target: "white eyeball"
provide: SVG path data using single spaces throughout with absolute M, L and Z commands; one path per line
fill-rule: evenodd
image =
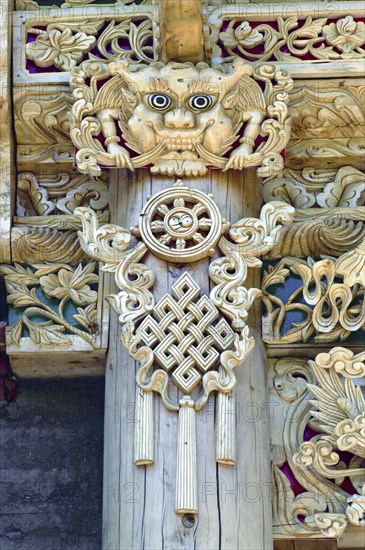
M 188 104 L 190 108 L 196 111 L 203 110 L 210 108 L 213 102 L 213 98 L 211 96 L 207 95 L 195 95 L 191 97 L 190 97 L 188 101 Z
M 162 94 L 150 94 L 147 99 L 149 105 L 152 109 L 160 111 L 164 111 L 166 110 L 171 106 L 172 102 L 171 98 L 169 96 Z

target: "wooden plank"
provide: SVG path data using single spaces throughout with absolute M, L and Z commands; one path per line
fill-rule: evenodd
M 338 549 L 350 550 L 363 549 L 365 546 L 365 533 L 363 528 L 352 525 L 348 525 L 343 534 L 338 541 Z
M 85 352 L 77 351 L 58 351 L 51 350 L 40 353 L 12 353 L 8 351 L 11 367 L 14 374 L 17 378 L 23 379 L 46 379 L 97 376 L 103 376 L 105 371 L 105 363 L 106 349 L 102 350 L 90 350 Z
M 274 550 L 294 550 L 294 541 L 290 540 L 278 540 L 274 541 Z
M 308 540 L 295 540 L 294 543 L 293 550 L 337 550 L 337 544 L 336 540 L 330 539 L 332 540 L 318 539 L 310 539 L 312 540 L 306 539 Z

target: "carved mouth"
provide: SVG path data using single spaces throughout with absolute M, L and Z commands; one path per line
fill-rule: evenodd
M 196 145 L 201 144 L 203 139 L 204 132 L 210 128 L 215 121 L 211 120 L 200 130 L 183 130 L 175 131 L 162 128 L 158 129 L 151 123 L 147 124 L 156 132 L 157 143 L 162 142 L 168 151 L 192 151 L 196 150 Z
M 171 151 L 180 151 L 191 150 L 191 151 L 195 150 L 195 147 L 196 143 L 200 143 L 201 140 L 183 139 L 170 139 L 162 138 L 162 139 L 158 136 L 157 141 L 158 139 L 158 142 L 162 141 L 165 145 L 168 150 Z

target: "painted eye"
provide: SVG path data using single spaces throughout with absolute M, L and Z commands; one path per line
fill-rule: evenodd
M 207 95 L 196 95 L 189 98 L 188 103 L 189 107 L 194 110 L 205 110 L 211 107 L 212 103 L 213 103 L 213 99 L 211 96 Z
M 163 111 L 167 109 L 171 106 L 172 102 L 171 98 L 165 95 L 161 94 L 152 94 L 148 96 L 148 103 L 150 107 L 156 110 Z

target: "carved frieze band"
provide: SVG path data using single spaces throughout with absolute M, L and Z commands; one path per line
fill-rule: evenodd
M 316 7 L 309 3 L 289 4 L 258 4 L 248 5 L 242 2 L 234 2 L 234 5 L 212 5 L 209 21 L 211 36 L 210 40 L 212 63 L 216 65 L 226 62 L 238 55 L 248 62 L 254 63 L 273 62 L 290 69 L 293 75 L 300 78 L 304 74 L 311 78 L 316 77 L 322 70 L 335 76 L 347 76 L 349 67 L 362 76 L 360 65 L 365 55 L 364 45 L 365 41 L 365 24 L 362 20 L 363 16 L 361 2 L 353 2 L 350 9 L 347 2 L 338 2 L 329 8 L 319 3 Z
M 137 11 L 133 6 L 123 8 L 113 7 L 98 7 L 76 8 L 72 10 L 43 10 L 41 19 L 37 13 L 18 12 L 14 16 L 14 42 L 18 45 L 14 53 L 15 70 L 14 79 L 15 84 L 40 82 L 51 83 L 68 82 L 70 70 L 85 59 L 112 61 L 119 59 L 129 60 L 132 64 L 149 63 L 154 60 L 158 50 L 158 28 L 154 21 L 158 20 L 156 6 L 149 6 L 140 6 Z

